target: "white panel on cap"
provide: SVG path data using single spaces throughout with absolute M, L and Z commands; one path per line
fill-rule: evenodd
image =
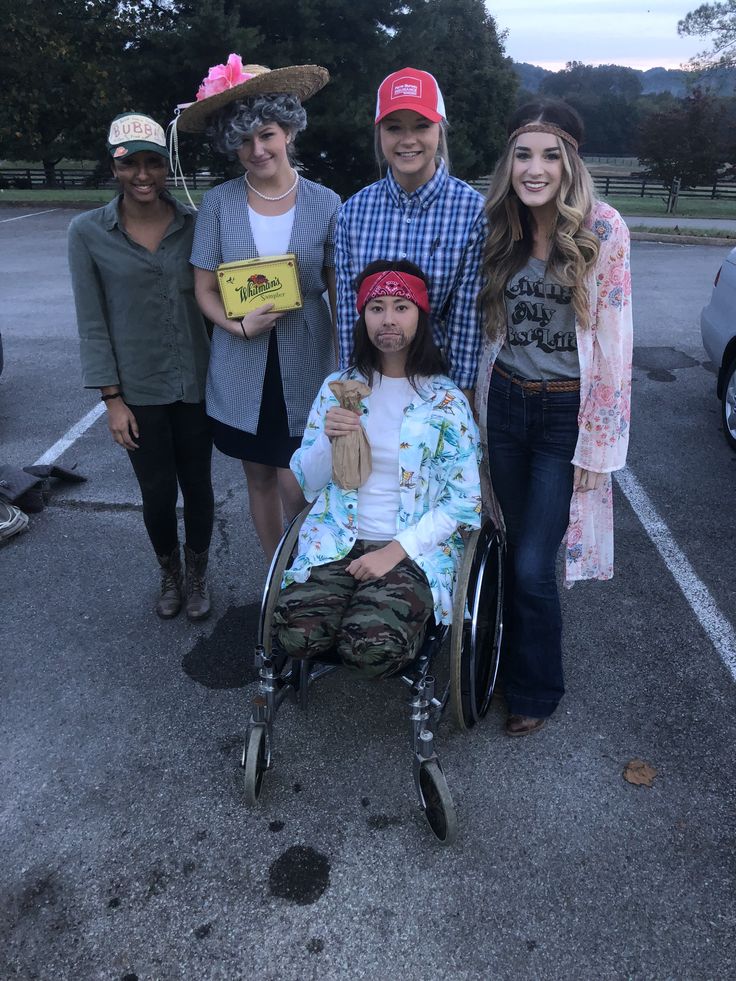
M 148 116 L 131 114 L 112 121 L 109 133 L 108 140 L 109 144 L 114 145 L 137 141 L 149 142 L 166 148 L 165 134 L 162 127 Z

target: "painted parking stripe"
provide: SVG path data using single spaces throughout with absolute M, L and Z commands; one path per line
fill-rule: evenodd
M 50 213 L 51 213 L 56 211 L 60 209 L 50 209 L 42 211 L 31 213 L 19 216 L 16 216 L 12 218 L 0 219 L 0 223 L 3 223 L 13 221 L 20 220 L 24 218 L 33 217 Z
M 60 457 L 102 414 L 105 410 L 105 404 L 100 402 L 72 427 L 32 465 L 37 466 L 50 464 Z
M 631 471 L 626 468 L 614 474 L 619 485 L 644 528 L 672 575 L 698 620 L 734 679 L 736 681 L 736 632 L 720 611 L 705 584 L 697 575 L 684 554 L 674 540 L 667 526 L 656 510 L 651 500 Z

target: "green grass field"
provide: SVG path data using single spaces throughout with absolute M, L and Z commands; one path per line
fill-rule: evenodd
M 672 217 L 736 219 L 736 198 L 729 201 L 722 200 L 680 198 L 676 211 Z M 666 195 L 661 199 L 657 198 L 623 195 L 610 195 L 606 199 L 610 204 L 623 214 L 630 216 L 666 216 Z
M 664 236 L 685 236 L 689 237 L 722 239 L 729 242 L 736 242 L 736 231 L 719 228 L 697 227 L 681 227 L 637 225 L 633 222 L 629 227 L 630 232 L 641 232 L 653 235 Z

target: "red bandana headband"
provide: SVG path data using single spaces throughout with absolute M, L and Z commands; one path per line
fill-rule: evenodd
M 408 273 L 391 271 L 383 271 L 368 276 L 362 281 L 357 298 L 357 308 L 359 315 L 369 301 L 378 297 L 399 297 L 407 299 L 429 315 L 430 309 L 429 300 L 426 285 L 422 279 Z
M 556 125 L 542 122 L 540 123 L 532 123 L 526 124 L 518 128 L 509 136 L 508 141 L 510 142 L 523 133 L 534 132 L 548 133 L 554 135 L 568 143 L 578 152 L 578 143 L 571 134 Z

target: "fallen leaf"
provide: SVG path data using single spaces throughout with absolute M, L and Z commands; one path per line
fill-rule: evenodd
M 651 787 L 658 771 L 642 760 L 640 759 L 632 759 L 626 766 L 623 771 L 623 778 L 628 782 L 634 785 L 641 786 Z

